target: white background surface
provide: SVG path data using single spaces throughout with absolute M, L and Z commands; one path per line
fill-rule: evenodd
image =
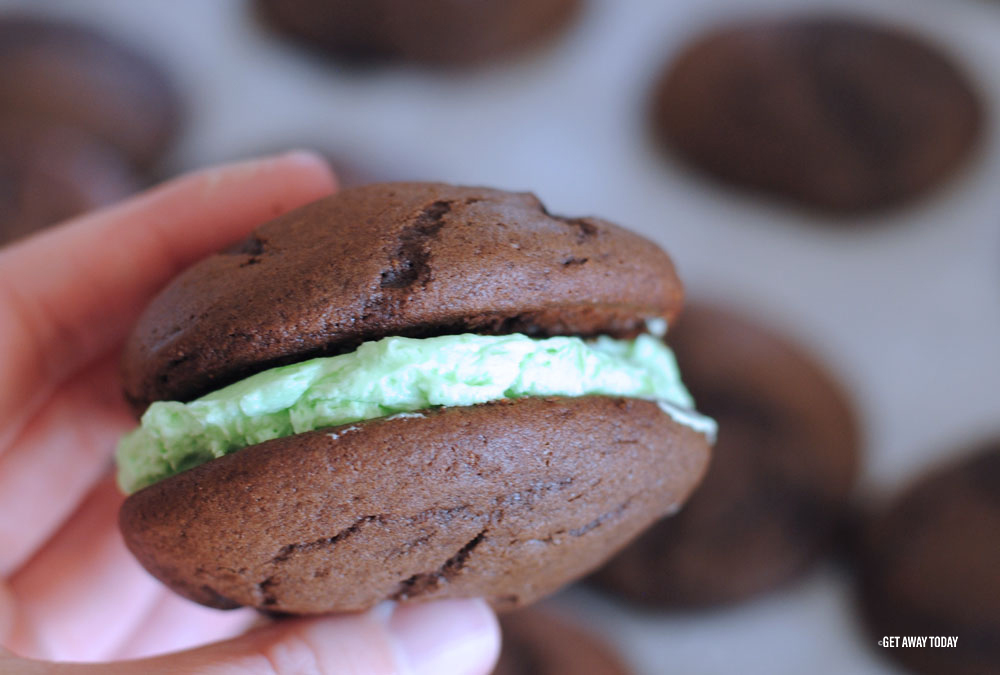
M 236 0 L 51 0 L 28 2 L 0 0 L 0 4 L 45 8 L 95 21 L 155 54 L 174 72 L 189 101 L 189 124 L 172 162 L 179 168 L 313 138 L 392 176 L 534 190 L 555 213 L 601 215 L 643 233 L 668 248 L 693 296 L 713 298 L 745 309 L 793 336 L 823 357 L 852 393 L 866 433 L 865 492 L 889 490 L 961 446 L 1000 429 L 1000 357 L 1000 149 L 995 131 L 1000 125 L 1000 3 L 995 0 L 595 0 L 570 33 L 553 47 L 501 65 L 458 74 L 440 74 L 413 68 L 349 71 L 305 55 L 267 35 Z M 706 182 L 662 158 L 649 144 L 644 124 L 646 89 L 662 62 L 686 40 L 714 22 L 785 9 L 854 11 L 918 29 L 942 44 L 965 66 L 989 104 L 987 137 L 974 161 L 957 180 L 914 207 L 847 227 L 813 222 L 810 215 L 754 200 Z M 895 673 L 866 643 L 855 624 L 848 581 L 831 570 L 822 570 L 792 588 L 733 609 L 694 614 L 640 615 L 586 591 L 574 590 L 558 600 L 566 610 L 610 635 L 640 672 L 700 674 L 733 673 Z

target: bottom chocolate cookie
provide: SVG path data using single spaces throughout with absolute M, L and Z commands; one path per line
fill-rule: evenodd
M 882 643 L 881 651 L 918 673 L 968 675 L 1000 674 L 1000 438 L 987 444 L 971 455 L 927 474 L 869 522 L 859 556 L 862 606 L 870 629 L 872 644 Z
M 426 600 L 453 597 L 485 597 L 498 609 L 512 609 L 529 603 L 590 572 L 644 528 L 685 499 L 706 466 L 710 448 L 704 435 L 675 421 L 651 401 L 591 396 L 575 398 L 533 397 L 462 407 L 446 407 L 317 430 L 264 442 L 195 467 L 135 492 L 122 505 L 120 520 L 125 543 L 145 568 L 183 596 L 210 606 L 229 608 L 242 605 L 286 613 L 307 614 L 363 610 L 385 600 Z
M 627 675 L 631 672 L 612 646 L 598 636 L 544 610 L 528 609 L 502 615 L 500 620 L 503 643 L 499 661 L 492 675 Z

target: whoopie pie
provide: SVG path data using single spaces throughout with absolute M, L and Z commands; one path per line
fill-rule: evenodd
M 668 256 L 652 242 L 602 219 L 554 217 L 534 195 L 428 183 L 388 183 L 350 189 L 292 211 L 260 227 L 240 243 L 187 269 L 152 301 L 126 344 L 123 360 L 124 392 L 143 422 L 119 447 L 119 483 L 128 494 L 119 518 L 127 546 L 149 571 L 180 594 L 214 607 L 251 606 L 276 612 L 312 613 L 366 609 L 381 601 L 478 596 L 501 609 L 524 605 L 589 572 L 659 517 L 678 508 L 701 478 L 709 458 L 714 422 L 696 412 L 661 335 L 681 308 L 683 290 Z

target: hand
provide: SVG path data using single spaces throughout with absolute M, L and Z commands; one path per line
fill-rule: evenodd
M 140 660 L 84 665 L 26 660 L 0 649 L 0 672 L 212 673 L 488 673 L 496 656 L 499 638 L 494 616 L 482 601 L 470 600 L 383 607 L 364 614 L 280 621 L 231 638 L 262 619 L 249 610 L 225 612 L 203 608 L 173 595 L 145 573 L 124 547 L 115 522 L 121 498 L 111 478 L 110 460 L 118 437 L 135 424 L 121 397 L 116 365 L 123 340 L 145 304 L 158 289 L 190 263 L 237 240 L 261 222 L 333 191 L 336 182 L 322 160 L 302 152 L 205 171 L 180 178 L 113 208 L 87 215 L 0 250 L 0 644 L 28 657 L 58 661 L 108 661 L 146 656 L 226 638 L 232 639 L 191 650 Z

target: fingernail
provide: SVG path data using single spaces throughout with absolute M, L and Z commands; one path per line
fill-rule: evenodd
M 484 675 L 492 669 L 499 651 L 499 630 L 494 614 L 484 601 L 476 600 L 446 600 L 428 603 L 406 604 L 397 608 L 388 621 L 388 628 L 395 645 L 402 672 L 418 675 L 448 673 L 467 675 Z
M 315 150 L 298 148 L 284 153 L 279 157 L 282 161 L 295 163 L 305 167 L 320 169 L 327 174 L 330 184 L 330 191 L 333 192 L 337 190 L 339 186 L 339 180 L 333 168 L 326 158 Z

